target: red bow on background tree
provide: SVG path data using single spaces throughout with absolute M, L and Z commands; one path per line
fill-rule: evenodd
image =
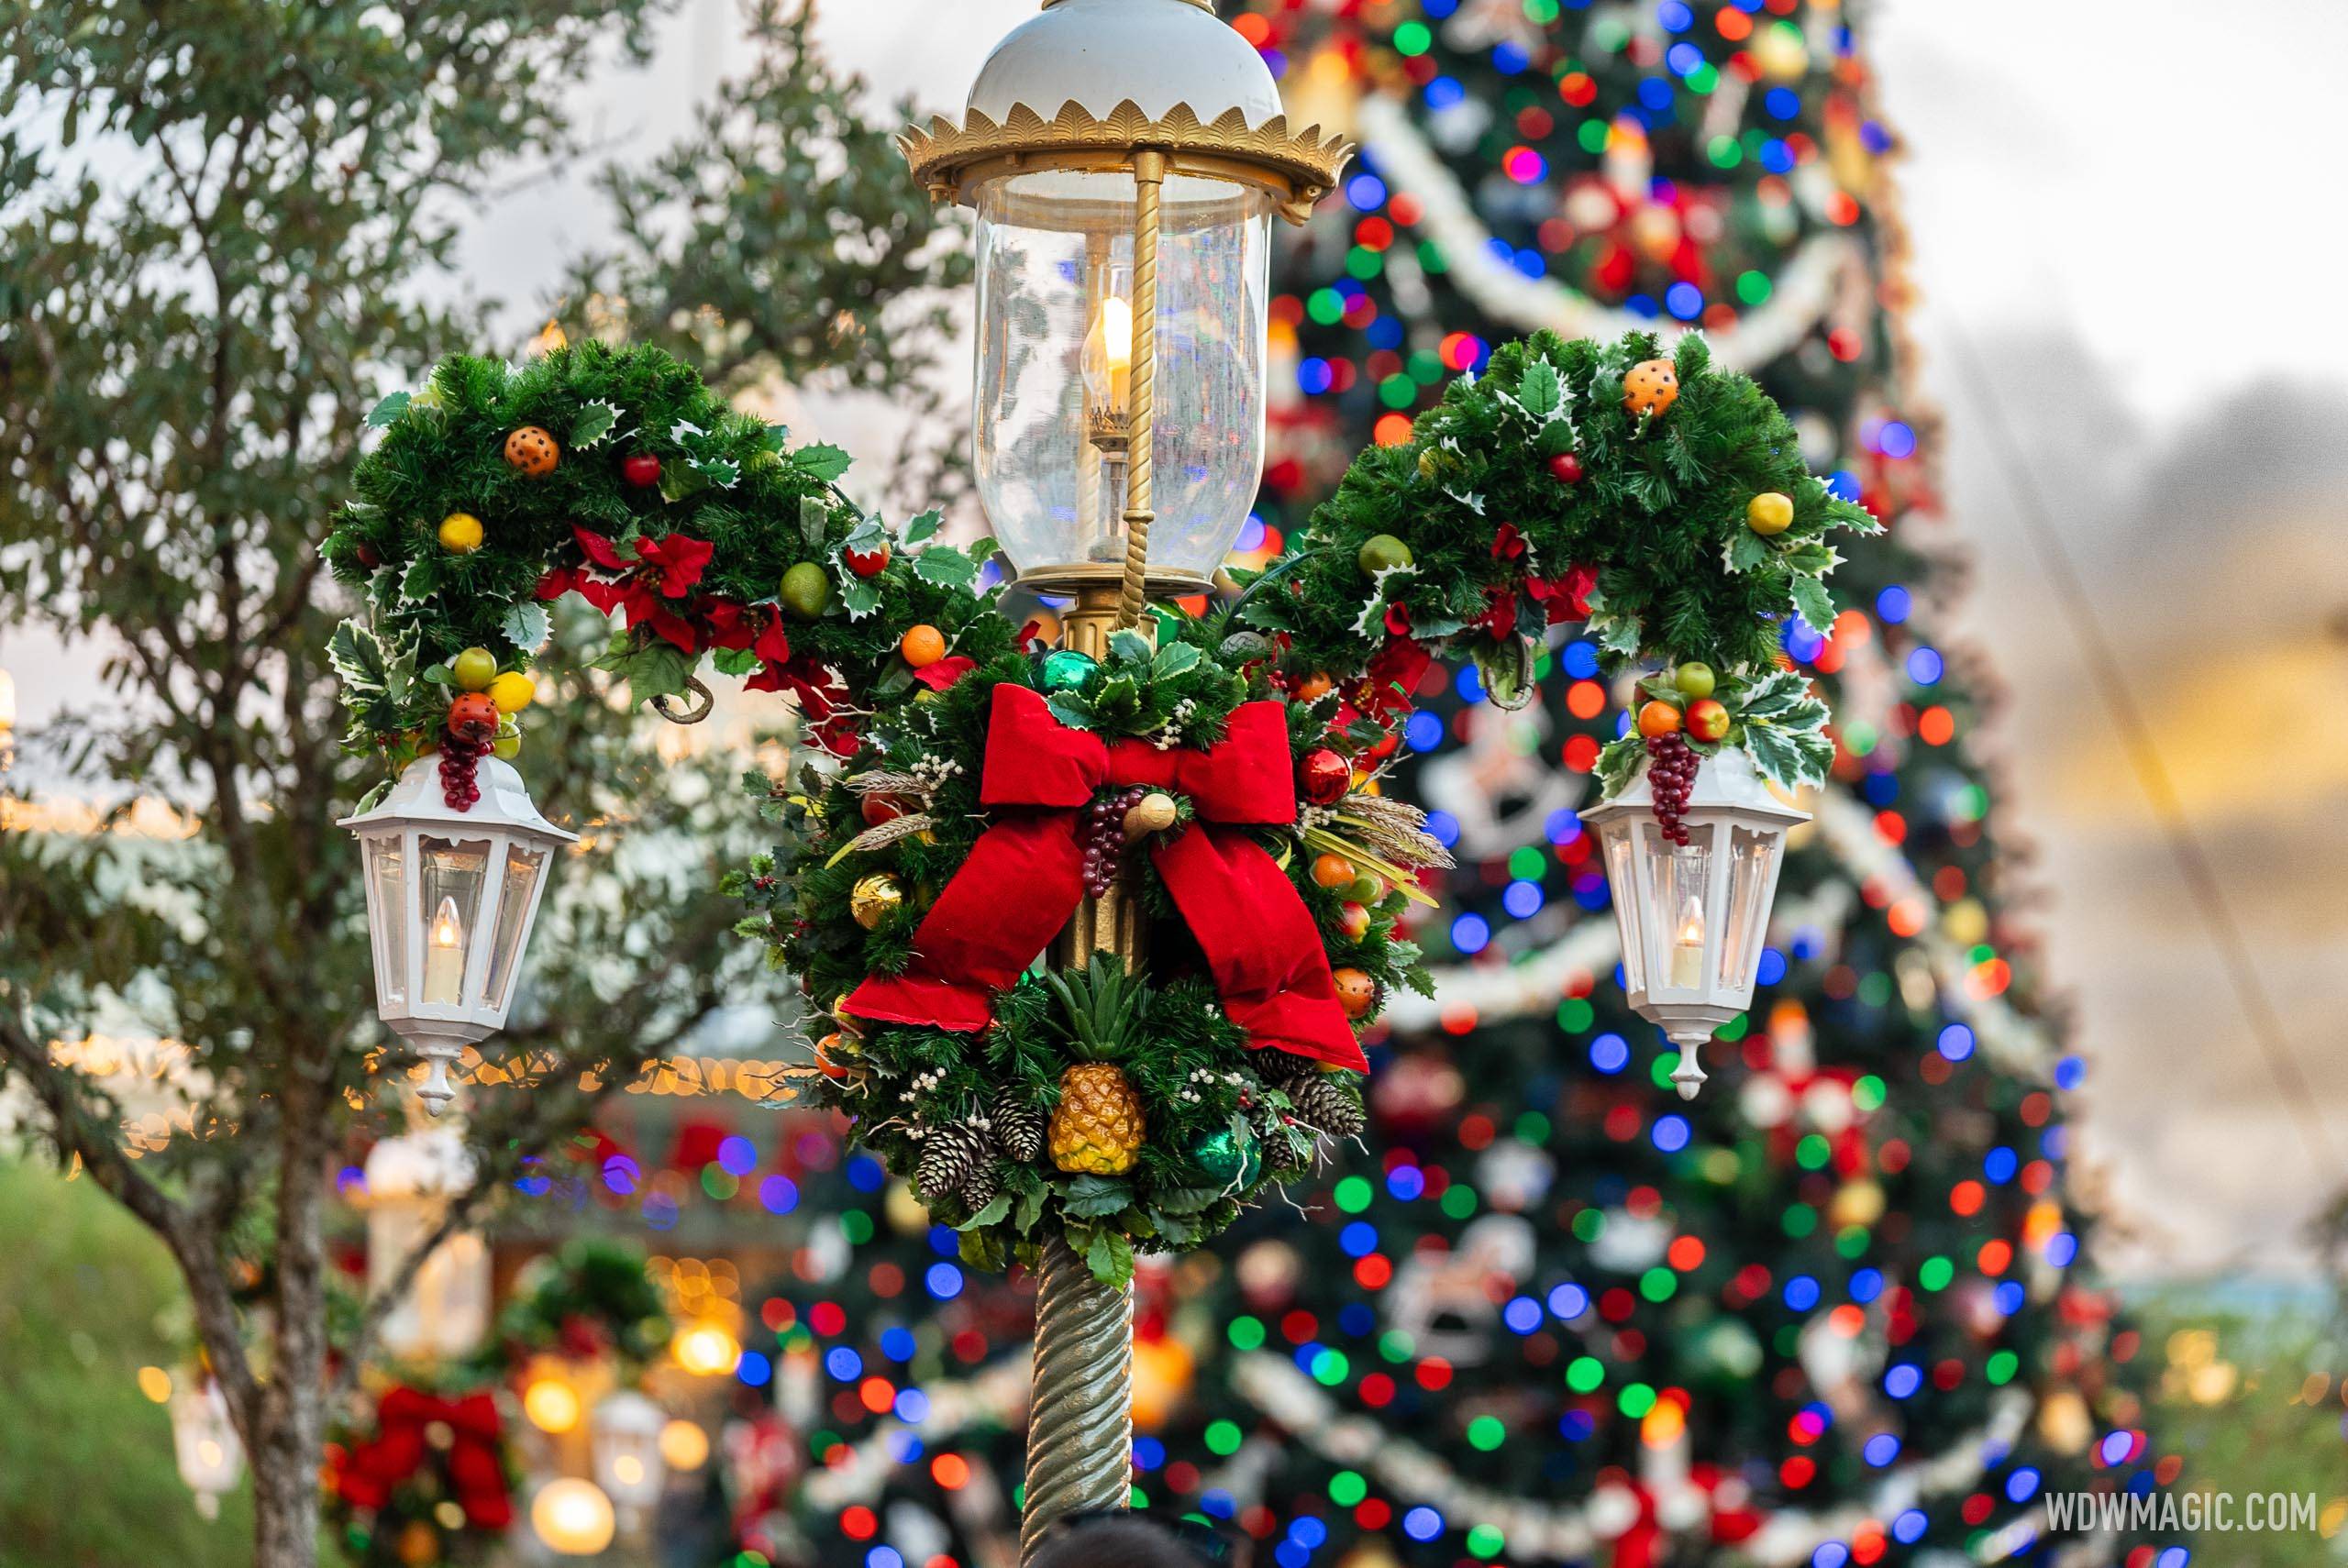
M 391 1388 L 378 1402 L 375 1435 L 328 1457 L 328 1484 L 336 1496 L 355 1508 L 378 1512 L 391 1506 L 399 1493 L 413 1485 L 438 1491 L 460 1508 L 469 1526 L 497 1532 L 510 1527 L 515 1516 L 503 1451 L 502 1425 L 493 1398 L 485 1391 L 446 1398 L 404 1386 Z

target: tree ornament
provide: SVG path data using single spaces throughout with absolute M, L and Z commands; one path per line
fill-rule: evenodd
M 1341 930 L 1349 941 L 1358 943 L 1368 935 L 1371 925 L 1371 915 L 1369 910 L 1360 902 L 1347 901 L 1341 905 L 1339 922 Z
M 1041 687 L 1047 692 L 1073 692 L 1081 690 L 1091 679 L 1098 668 L 1097 661 L 1091 656 L 1077 650 L 1065 648 L 1053 650 L 1044 657 L 1041 672 Z
M 843 548 L 843 560 L 858 579 L 869 579 L 877 575 L 886 568 L 891 558 L 890 550 L 885 542 L 871 552 Z
M 916 1168 L 914 1184 L 921 1196 L 934 1203 L 962 1192 L 989 1159 L 986 1135 L 967 1122 L 955 1122 L 930 1130 Z
M 1362 544 L 1357 552 L 1357 565 L 1364 574 L 1374 578 L 1383 572 L 1410 567 L 1414 564 L 1414 556 L 1409 545 L 1397 536 L 1382 533 L 1372 536 Z
M 1324 807 L 1332 806 L 1344 798 L 1352 782 L 1352 767 L 1348 760 L 1330 747 L 1318 747 L 1304 754 L 1297 765 L 1298 785 L 1305 799 L 1313 805 Z
M 1269 639 L 1260 633 L 1247 630 L 1231 633 L 1218 646 L 1218 657 L 1224 662 L 1236 665 L 1247 664 L 1270 657 L 1275 650 Z
M 1332 1076 L 1313 1069 L 1297 1074 L 1279 1085 L 1290 1098 L 1294 1117 L 1332 1136 L 1347 1139 L 1361 1133 L 1368 1122 L 1359 1097 Z
M 1690 661 L 1679 665 L 1674 672 L 1673 682 L 1677 690 L 1692 700 L 1711 697 L 1716 686 L 1715 673 L 1710 666 L 1700 662 Z
M 470 555 L 480 548 L 484 540 L 484 528 L 479 518 L 468 513 L 457 512 L 449 514 L 441 520 L 437 531 L 437 541 L 442 548 L 455 555 Z
M 784 573 L 780 583 L 779 597 L 785 611 L 795 620 L 810 622 L 819 619 L 828 607 L 833 592 L 832 579 L 820 564 L 809 560 L 792 564 Z
M 1005 1156 L 1020 1164 L 1034 1163 L 1045 1149 L 1047 1121 L 1047 1113 L 1025 1096 L 1018 1085 L 1006 1086 L 993 1099 L 989 1114 L 996 1143 Z
M 1547 467 L 1553 477 L 1563 484 L 1577 484 L 1585 477 L 1586 469 L 1582 460 L 1576 453 L 1565 452 L 1555 456 L 1548 459 Z
M 868 826 L 878 826 L 908 813 L 908 804 L 903 798 L 883 793 L 875 792 L 862 795 L 859 804 L 859 816 Z
M 1682 726 L 1682 716 L 1677 706 L 1660 700 L 1652 700 L 1643 705 L 1638 715 L 1637 727 L 1641 735 L 1649 739 L 1678 732 Z
M 1784 533 L 1794 522 L 1794 507 L 1791 499 L 1781 492 L 1766 491 L 1755 495 L 1746 505 L 1746 525 L 1755 535 L 1772 536 Z
M 495 676 L 487 688 L 487 694 L 501 714 L 511 715 L 526 710 L 535 699 L 535 681 L 526 674 L 510 671 Z
M 625 458 L 622 464 L 622 476 L 625 482 L 636 488 L 648 489 L 657 486 L 660 480 L 662 470 L 661 460 L 658 456 L 647 453 L 637 453 Z
M 1309 703 L 1316 701 L 1334 690 L 1334 679 L 1325 672 L 1314 672 L 1297 680 L 1290 692 L 1296 701 Z
M 1682 823 L 1700 760 L 1688 745 L 1685 736 L 1675 730 L 1645 736 L 1653 813 L 1666 839 L 1682 847 L 1689 844 L 1689 835 Z
M 1716 743 L 1725 738 L 1730 725 L 1730 715 L 1725 706 L 1717 701 L 1707 697 L 1692 701 L 1688 708 L 1685 723 L 1687 734 L 1694 739 L 1708 743 Z
M 1357 1020 L 1365 1017 L 1374 1010 L 1377 1001 L 1377 984 L 1367 972 L 1356 967 L 1347 966 L 1334 969 L 1333 976 L 1338 1001 L 1349 1018 Z
M 947 646 L 943 634 L 934 625 L 921 623 L 908 629 L 900 639 L 900 653 L 909 667 L 917 669 L 928 667 L 945 657 Z
M 1129 843 L 1153 833 L 1161 832 L 1173 826 L 1179 818 L 1179 809 L 1173 797 L 1162 791 L 1149 790 L 1125 811 L 1121 820 L 1122 835 Z
M 1080 875 L 1088 896 L 1102 897 L 1114 885 L 1123 861 L 1124 849 L 1130 836 L 1124 826 L 1128 815 L 1138 811 L 1150 792 L 1145 786 L 1133 786 L 1095 795 L 1080 824 L 1079 842 L 1081 852 Z
M 850 914 L 858 924 L 868 932 L 876 930 L 893 919 L 903 904 L 904 895 L 902 884 L 892 873 L 869 874 L 855 882 L 850 893 Z
M 522 748 L 522 735 L 517 732 L 502 734 L 492 743 L 492 754 L 499 760 L 511 762 L 517 758 Z
M 500 725 L 500 713 L 492 696 L 480 692 L 467 692 L 457 697 L 451 703 L 447 719 L 448 731 L 461 739 L 485 745 L 494 739 Z
M 1633 367 L 1624 379 L 1623 407 L 1634 415 L 1649 414 L 1659 416 L 1669 410 L 1678 395 L 1678 383 L 1675 366 L 1670 359 L 1656 359 L 1643 361 Z
M 1140 1099 L 1121 1068 L 1108 1062 L 1071 1064 L 1060 1077 L 1060 1100 L 1048 1123 L 1048 1143 L 1054 1165 L 1062 1170 L 1113 1176 L 1133 1168 L 1146 1136 L 1146 1117 Z
M 524 425 L 511 432 L 504 442 L 504 454 L 506 461 L 526 477 L 534 479 L 546 477 L 555 471 L 559 462 L 559 447 L 550 432 L 538 425 Z
M 1213 1180 L 1224 1186 L 1252 1186 L 1262 1169 L 1261 1147 L 1252 1137 L 1245 1140 L 1234 1130 L 1227 1127 L 1202 1134 L 1193 1141 L 1188 1152 L 1191 1161 Z
M 462 651 L 450 662 L 450 679 L 461 692 L 474 692 L 487 690 L 497 676 L 497 659 L 484 647 L 474 646 Z
M 846 1038 L 842 1032 L 835 1032 L 817 1042 L 814 1050 L 815 1066 L 825 1077 L 835 1081 L 845 1080 L 848 1075 L 848 1069 L 841 1058 L 849 1054 L 844 1048 Z

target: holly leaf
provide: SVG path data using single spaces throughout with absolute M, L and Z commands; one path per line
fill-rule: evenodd
M 327 647 L 328 662 L 344 686 L 355 694 L 380 692 L 388 686 L 388 661 L 382 644 L 371 630 L 353 621 L 344 620 L 331 635 Z
M 791 454 L 791 463 L 811 478 L 825 482 L 836 481 L 848 470 L 852 461 L 848 453 L 836 446 L 819 444 L 800 448 Z
M 729 458 L 692 458 L 688 459 L 691 469 L 718 489 L 730 490 L 739 481 L 741 471 L 740 465 Z
M 1516 397 L 1519 405 L 1538 423 L 1546 423 L 1557 416 L 1562 407 L 1563 387 L 1556 369 L 1544 357 L 1537 357 L 1526 366 L 1520 379 Z
M 1628 786 L 1644 754 L 1643 739 L 1634 733 L 1611 742 L 1601 749 L 1594 769 L 1600 785 L 1602 798 L 1613 798 Z
M 542 603 L 533 601 L 525 601 L 511 606 L 500 623 L 500 631 L 516 647 L 525 650 L 536 649 L 546 639 L 548 628 L 548 612 Z
M 1061 1197 L 1063 1210 L 1078 1218 L 1095 1218 L 1119 1213 L 1135 1201 L 1131 1184 L 1124 1179 L 1086 1173 L 1078 1175 L 1063 1187 Z
M 427 555 L 419 557 L 412 562 L 402 577 L 400 584 L 400 600 L 403 605 L 419 603 L 430 598 L 438 587 L 442 574 L 437 558 Z
M 908 546 L 921 543 L 935 535 L 942 525 L 942 513 L 934 508 L 907 521 L 900 536 Z
M 762 661 L 752 649 L 716 649 L 711 655 L 712 666 L 720 673 L 734 677 L 742 677 L 753 673 L 759 668 Z
M 881 590 L 877 580 L 858 578 L 844 583 L 840 600 L 851 621 L 860 620 L 875 613 L 881 602 Z
M 1798 613 L 1810 627 L 1822 635 L 1830 633 L 1835 613 L 1831 598 L 1823 583 L 1815 577 L 1795 577 L 1789 584 L 1789 592 Z
M 1744 747 L 1758 770 L 1767 778 L 1789 790 L 1823 783 L 1833 760 L 1834 747 L 1822 728 L 1805 731 L 1769 723 L 1746 723 L 1743 728 Z
M 1079 699 L 1069 693 L 1053 693 L 1047 699 L 1047 708 L 1056 719 L 1066 727 L 1082 730 L 1092 728 L 1093 720 L 1091 712 Z
M 1151 1196 L 1152 1208 L 1161 1215 L 1177 1214 L 1197 1214 L 1210 1208 L 1222 1195 L 1220 1188 L 1211 1186 L 1159 1187 Z
M 640 703 L 658 696 L 683 694 L 697 663 L 696 657 L 662 640 L 656 639 L 625 656 L 615 668 L 617 674 L 628 683 L 633 698 Z
M 789 425 L 781 424 L 768 424 L 760 436 L 759 449 L 769 452 L 779 453 L 787 442 L 789 435 Z
M 1010 1214 L 1013 1202 L 1012 1195 L 1006 1192 L 998 1192 L 994 1198 L 963 1222 L 953 1228 L 958 1231 L 968 1232 L 986 1229 L 1001 1222 Z
M 934 545 L 913 557 L 913 569 L 917 579 L 943 587 L 967 591 L 978 576 L 978 563 L 950 546 Z
M 1770 557 L 1771 551 L 1766 540 L 1747 527 L 1738 527 L 1725 544 L 1723 558 L 1727 569 L 1733 572 L 1748 571 L 1759 566 Z
M 885 546 L 890 541 L 887 528 L 880 516 L 876 513 L 862 517 L 843 541 L 843 549 L 869 555 L 878 547 Z
M 615 405 L 605 400 L 598 400 L 584 406 L 572 425 L 569 443 L 574 449 L 582 450 L 590 448 L 611 434 L 617 423 L 619 411 Z
M 1154 681 L 1166 680 L 1188 672 L 1201 663 L 1203 656 L 1194 645 L 1177 641 L 1158 649 L 1151 662 L 1151 677 Z
M 1773 670 L 1738 694 L 1733 706 L 1737 717 L 1747 722 L 1782 720 L 1801 705 L 1815 701 L 1807 679 L 1796 671 Z
M 799 523 L 803 538 L 808 550 L 813 553 L 822 548 L 827 532 L 829 507 L 822 497 L 811 495 L 801 497 Z
M 368 428 L 382 428 L 389 426 L 406 412 L 412 402 L 412 394 L 404 390 L 385 395 L 371 411 L 364 421 Z

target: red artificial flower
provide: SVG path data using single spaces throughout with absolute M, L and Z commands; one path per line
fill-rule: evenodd
M 1384 626 L 1390 637 L 1408 638 L 1412 631 L 1411 618 L 1406 605 L 1393 602 L 1387 606 L 1383 619 Z
M 1589 596 L 1596 586 L 1597 573 L 1594 568 L 1585 565 L 1569 567 L 1561 578 L 1551 580 L 1535 577 L 1527 579 L 1527 591 L 1535 601 L 1543 604 L 1549 624 L 1586 619 L 1589 613 Z
M 944 691 L 976 668 L 976 660 L 967 656 L 955 655 L 942 657 L 914 672 L 914 679 L 936 691 Z
M 1498 528 L 1490 551 L 1495 559 L 1512 560 L 1523 557 L 1526 552 L 1527 547 L 1520 532 L 1512 522 L 1502 522 Z
M 656 635 L 685 653 L 692 654 L 700 652 L 697 635 L 690 623 L 665 607 L 641 581 L 631 581 L 626 585 L 621 602 L 626 613 L 626 625 L 632 630 L 641 624 L 649 624 Z
M 589 560 L 611 572 L 624 572 L 631 569 L 633 564 L 621 556 L 610 539 L 581 525 L 574 525 L 572 530 L 575 540 Z
M 1367 670 L 1358 704 L 1362 712 L 1382 724 L 1412 709 L 1416 689 L 1431 663 L 1431 654 L 1412 637 L 1394 635 L 1373 657 Z
M 1017 646 L 1023 651 L 1026 651 L 1042 641 L 1043 624 L 1039 619 L 1030 618 L 1023 624 L 1014 640 Z
M 1490 588 L 1486 591 L 1488 611 L 1476 624 L 1482 625 L 1495 639 L 1505 639 L 1513 635 L 1516 627 L 1518 604 L 1516 593 L 1512 590 Z
M 659 591 L 664 598 L 682 598 L 700 580 L 714 553 L 714 544 L 675 532 L 657 541 L 639 537 L 635 544 L 638 556 L 659 569 Z
M 770 607 L 767 624 L 755 641 L 753 650 L 761 659 L 779 665 L 791 659 L 791 651 L 781 610 Z
M 576 589 L 584 574 L 576 569 L 558 568 L 548 569 L 539 580 L 534 591 L 535 599 L 543 602 L 551 602 Z
M 708 599 L 701 602 L 695 608 L 709 628 L 708 646 L 718 649 L 739 650 L 749 648 L 757 634 L 747 606 L 737 602 L 720 599 Z

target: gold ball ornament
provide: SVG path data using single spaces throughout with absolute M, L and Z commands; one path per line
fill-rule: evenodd
M 1781 492 L 1768 491 L 1756 494 L 1747 503 L 1746 525 L 1755 534 L 1764 536 L 1774 536 L 1786 531 L 1794 522 L 1794 506 L 1790 498 Z
M 468 555 L 479 549 L 485 536 L 483 525 L 479 518 L 468 513 L 457 512 L 449 514 L 441 520 L 437 530 L 437 541 L 443 549 L 457 555 Z
M 1674 365 L 1669 359 L 1657 359 L 1644 361 L 1633 367 L 1624 379 L 1623 407 L 1632 414 L 1661 415 L 1670 408 L 1678 395 L 1679 387 Z
M 872 931 L 893 920 L 904 902 L 903 887 L 892 874 L 876 873 L 859 879 L 853 887 L 850 895 L 850 912 L 857 923 L 866 931 Z
M 559 447 L 550 432 L 538 425 L 525 425 L 511 432 L 504 442 L 504 454 L 506 461 L 527 478 L 542 478 L 554 472 L 559 463 Z

